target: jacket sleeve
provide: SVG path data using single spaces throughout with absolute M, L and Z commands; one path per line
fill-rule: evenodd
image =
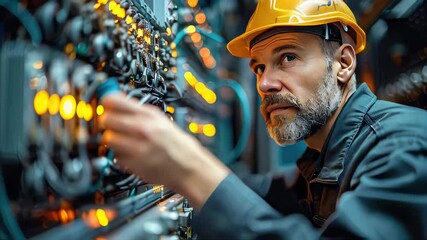
M 303 215 L 297 214 L 293 214 L 285 217 L 275 210 L 247 186 L 234 174 L 230 174 L 221 183 L 209 198 L 200 212 L 195 218 L 195 229 L 200 239 L 269 239 L 318 239 L 319 231 L 313 228 L 310 222 Z
M 195 220 L 195 229 L 202 239 L 349 239 L 427 239 L 427 175 L 427 141 L 410 138 L 400 138 L 385 140 L 376 146 L 356 170 L 352 183 L 353 190 L 343 194 L 338 203 L 336 212 L 327 220 L 321 232 L 313 227 L 309 221 L 302 214 L 292 214 L 284 216 L 275 210 L 261 198 L 240 181 L 235 175 L 229 175 L 218 187 L 210 197 Z

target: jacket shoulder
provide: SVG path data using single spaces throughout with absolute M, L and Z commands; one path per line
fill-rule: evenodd
M 404 105 L 382 100 L 378 100 L 369 110 L 366 115 L 365 120 L 375 132 L 388 136 L 395 134 L 400 134 L 412 136 L 420 136 L 427 137 L 427 111 L 423 109 Z

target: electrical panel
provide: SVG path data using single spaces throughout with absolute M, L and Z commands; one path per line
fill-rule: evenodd
M 99 143 L 103 132 L 98 120 L 104 110 L 99 100 L 104 96 L 116 92 L 121 92 L 143 104 L 151 104 L 158 107 L 173 120 L 173 104 L 181 100 L 182 96 L 177 87 L 177 61 L 173 54 L 177 28 L 177 8 L 175 3 L 169 0 L 155 1 L 127 0 L 122 1 L 108 0 L 89 1 L 85 0 L 44 1 L 0 1 L 0 112 L 0 152 L 1 176 L 0 189 L 2 210 L 0 238 L 15 239 L 31 238 L 40 239 L 75 239 L 105 237 L 114 239 L 124 234 L 120 229 L 127 223 L 142 214 L 151 218 L 143 217 L 144 226 L 138 236 L 142 238 L 176 237 L 176 239 L 192 239 L 191 227 L 192 209 L 187 201 L 181 196 L 171 192 L 163 186 L 148 183 L 131 173 L 119 168 L 115 162 L 114 151 Z M 159 209 L 160 204 L 168 207 Z M 162 230 L 154 232 L 153 228 Z

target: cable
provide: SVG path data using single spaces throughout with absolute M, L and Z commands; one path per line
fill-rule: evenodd
M 225 42 L 224 38 L 219 35 L 215 33 L 206 31 L 206 30 L 201 28 L 198 26 L 196 26 L 197 31 L 203 35 L 219 43 L 223 43 Z
M 38 158 L 42 163 L 45 173 L 45 178 L 51 187 L 58 193 L 65 197 L 70 198 L 75 197 L 80 194 L 85 193 L 90 189 L 91 177 L 91 173 L 92 169 L 89 161 L 87 151 L 85 145 L 81 144 L 78 145 L 79 157 L 80 163 L 82 164 L 80 174 L 80 178 L 75 182 L 71 182 L 66 179 L 62 178 L 60 173 L 57 168 L 53 163 L 50 158 L 49 153 L 48 155 L 49 150 L 46 145 L 45 141 L 43 141 L 41 148 L 37 150 Z
M 224 38 L 217 34 L 212 32 L 209 32 L 197 26 L 196 29 L 199 33 L 219 43 L 223 43 L 225 42 Z M 178 45 L 182 40 L 188 33 L 187 31 L 187 27 L 186 27 L 182 29 L 176 34 L 176 37 L 174 41 L 175 45 Z
M 236 94 L 240 103 L 242 110 L 242 123 L 241 132 L 236 145 L 234 149 L 227 155 L 223 161 L 226 165 L 229 165 L 235 161 L 243 152 L 246 146 L 249 139 L 249 134 L 251 129 L 252 117 L 249 101 L 246 93 L 240 84 L 233 80 L 224 80 L 226 81 L 221 81 L 216 84 L 215 88 L 217 89 L 223 87 L 230 87 Z
M 0 6 L 2 6 L 19 19 L 19 20 L 27 31 L 33 43 L 33 44 L 37 46 L 41 44 L 42 39 L 42 35 L 41 30 L 36 20 L 27 10 L 23 8 L 19 9 L 19 3 L 16 1 L 0 0 Z
M 0 167 L 0 212 L 1 216 L 0 217 L 2 225 L 4 225 L 6 232 L 8 229 L 9 230 L 10 238 L 19 240 L 21 239 L 25 239 L 25 238 L 19 226 L 16 221 L 15 217 L 12 212 L 10 208 L 10 205 L 7 197 L 7 193 L 5 188 L 3 175 L 3 171 Z M 6 233 L 8 236 L 7 231 Z

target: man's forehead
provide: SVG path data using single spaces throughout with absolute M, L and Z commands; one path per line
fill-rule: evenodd
M 318 37 L 312 34 L 304 33 L 297 33 L 291 32 L 293 33 L 280 33 L 263 40 L 259 42 L 252 47 L 250 51 L 251 55 L 255 54 L 255 53 L 260 51 L 264 52 L 268 49 L 272 51 L 277 48 L 283 46 L 288 46 L 289 48 L 293 48 L 298 50 L 303 50 L 308 47 L 312 47 L 312 43 L 315 41 L 318 41 Z

